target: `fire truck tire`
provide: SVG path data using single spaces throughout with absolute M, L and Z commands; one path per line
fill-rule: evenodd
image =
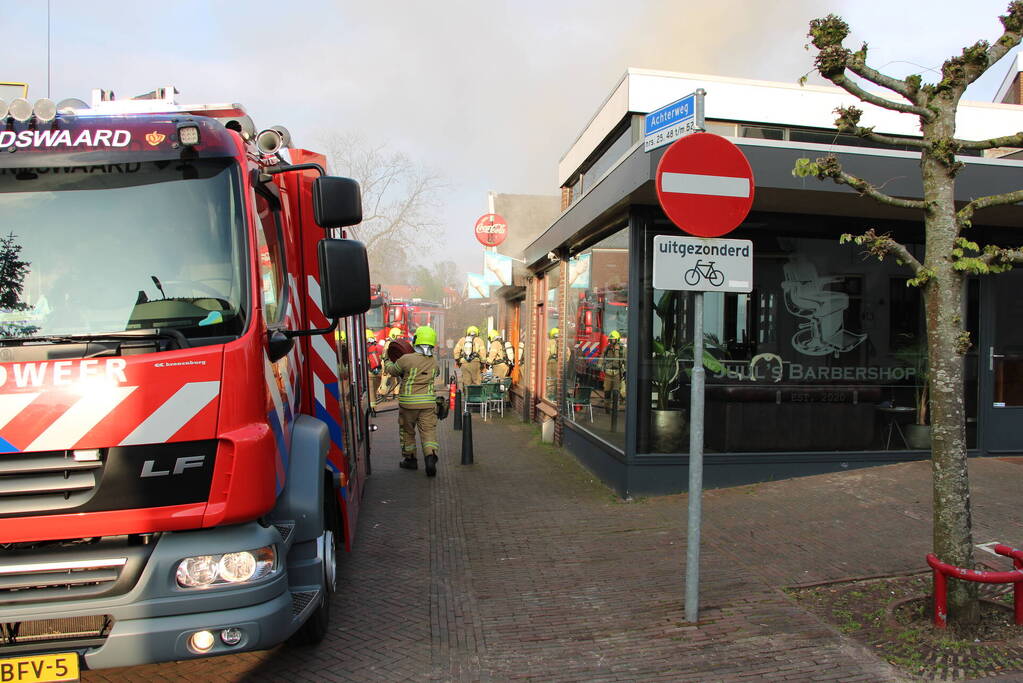
M 340 518 L 336 498 L 332 493 L 329 478 L 325 484 L 324 499 L 324 526 L 323 533 L 317 541 L 319 554 L 322 558 L 322 575 L 320 591 L 322 598 L 321 603 L 290 639 L 289 643 L 295 645 L 314 645 L 322 641 L 329 630 L 331 604 L 337 589 L 337 563 L 338 543 L 341 539 Z

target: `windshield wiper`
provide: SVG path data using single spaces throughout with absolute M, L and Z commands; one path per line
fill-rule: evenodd
M 170 339 L 175 341 L 178 347 L 182 349 L 192 347 L 187 339 L 179 330 L 171 328 L 146 328 L 117 332 L 70 334 L 46 335 L 22 337 L 8 337 L 0 339 L 0 344 L 7 344 L 13 342 L 23 344 L 27 342 L 40 342 L 56 344 L 63 343 L 94 342 L 110 342 L 155 339 Z

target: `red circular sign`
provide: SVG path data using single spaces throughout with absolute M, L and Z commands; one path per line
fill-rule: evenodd
M 485 246 L 492 247 L 500 245 L 506 238 L 508 230 L 507 223 L 503 217 L 497 214 L 486 214 L 477 219 L 474 230 L 477 240 Z
M 685 232 L 700 237 L 715 237 L 723 235 L 738 227 L 748 214 L 753 201 L 755 183 L 749 162 L 738 147 L 723 137 L 708 133 L 695 133 L 680 139 L 667 148 L 658 165 L 655 178 L 656 190 L 661 207 L 672 222 Z

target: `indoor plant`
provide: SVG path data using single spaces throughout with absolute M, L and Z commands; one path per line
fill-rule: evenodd
M 911 343 L 895 351 L 895 358 L 903 365 L 914 370 L 914 375 L 916 382 L 914 397 L 915 419 L 913 423 L 906 425 L 904 431 L 906 443 L 909 448 L 916 450 L 926 450 L 930 448 L 930 426 L 928 422 L 929 396 L 929 371 L 926 340 L 915 340 Z

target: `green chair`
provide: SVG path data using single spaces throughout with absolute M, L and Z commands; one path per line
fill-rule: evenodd
M 513 381 L 509 376 L 500 380 L 502 395 L 505 404 L 511 406 L 511 389 Z
M 567 407 L 573 421 L 576 421 L 576 408 L 586 408 L 589 412 L 590 421 L 593 422 L 593 407 L 591 401 L 592 388 L 588 387 L 581 387 L 577 386 L 566 398 Z
M 501 383 L 498 381 L 483 384 L 487 391 L 487 395 L 488 411 L 496 409 L 503 418 L 504 412 L 504 396 Z
M 487 416 L 489 395 L 485 385 L 465 385 L 465 395 L 463 404 L 465 412 L 469 412 L 473 405 L 478 406 L 481 414 L 485 421 Z

